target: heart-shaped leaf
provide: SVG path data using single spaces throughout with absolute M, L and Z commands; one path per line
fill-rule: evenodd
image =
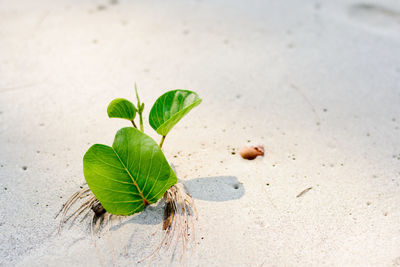
M 177 182 L 177 178 L 167 161 L 162 151 L 152 138 L 135 128 L 127 127 L 119 130 L 116 135 L 112 147 L 104 145 L 98 144 L 93 145 L 86 153 L 83 159 L 83 167 L 85 179 L 91 190 L 107 212 L 117 215 L 129 215 L 143 210 L 146 205 L 157 202 L 169 188 Z
M 119 118 L 126 119 L 131 121 L 135 118 L 137 110 L 135 106 L 128 100 L 121 98 L 117 98 L 110 102 L 110 103 L 107 109 L 108 116 L 111 118 Z
M 166 136 L 176 123 L 183 117 L 192 109 L 201 103 L 202 99 L 194 92 L 187 90 L 174 90 L 166 93 L 159 97 L 154 104 L 150 112 L 149 118 L 149 122 L 152 128 L 159 134 L 163 136 Z

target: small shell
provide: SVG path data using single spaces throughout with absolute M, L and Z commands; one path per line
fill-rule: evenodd
M 240 155 L 245 159 L 252 160 L 256 158 L 258 156 L 264 156 L 264 147 L 262 146 L 253 146 L 251 147 L 243 147 L 240 151 Z

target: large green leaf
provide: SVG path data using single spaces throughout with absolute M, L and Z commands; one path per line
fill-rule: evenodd
M 194 92 L 187 90 L 174 90 L 166 93 L 159 97 L 154 104 L 150 112 L 149 118 L 149 122 L 152 128 L 159 134 L 163 136 L 166 136 L 176 123 L 183 117 L 192 109 L 201 103 L 202 99 Z
M 135 118 L 137 110 L 135 106 L 128 100 L 121 98 L 116 98 L 108 105 L 107 112 L 109 117 L 112 118 L 119 118 L 126 119 L 131 121 Z
M 83 159 L 83 165 L 84 175 L 88 185 L 91 190 L 107 212 L 118 215 L 129 215 L 143 210 L 146 205 L 157 202 L 169 188 L 177 182 L 176 176 L 167 161 L 162 151 L 152 138 L 133 127 L 127 127 L 119 130 L 116 135 L 112 147 L 104 145 L 98 144 L 93 145 L 86 153 Z

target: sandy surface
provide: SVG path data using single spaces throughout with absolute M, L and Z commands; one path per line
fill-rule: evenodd
M 124 121 L 107 119 L 106 106 L 115 97 L 134 98 L 133 83 L 137 82 L 148 112 L 154 100 L 164 91 L 176 88 L 195 89 L 203 99 L 203 103 L 178 125 L 167 138 L 164 147 L 166 155 L 194 196 L 199 214 L 196 248 L 188 253 L 187 266 L 400 266 L 400 2 L 395 0 L 275 1 L 82 1 L 0 1 L 0 266 L 99 266 L 100 262 L 90 237 L 88 219 L 64 230 L 60 236 L 56 235 L 58 221 L 53 218 L 65 200 L 83 183 L 82 156 L 93 143 L 111 144 L 116 130 L 127 125 Z M 157 205 L 122 222 L 114 221 L 111 229 L 112 253 L 106 233 L 96 239 L 104 264 L 109 267 L 113 261 L 119 266 L 132 266 L 158 244 L 161 234 L 162 207 Z M 247 162 L 231 152 L 247 144 L 264 144 L 266 157 Z M 170 265 L 168 252 L 161 252 L 151 264 L 159 266 Z M 145 121 L 146 130 L 158 139 Z M 309 187 L 313 188 L 298 198 L 299 193 Z M 171 264 L 181 265 L 176 257 Z

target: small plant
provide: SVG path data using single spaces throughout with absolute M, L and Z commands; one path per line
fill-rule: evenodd
M 107 219 L 114 215 L 121 215 L 126 216 L 143 211 L 146 206 L 157 202 L 164 197 L 165 203 L 165 208 L 163 228 L 166 232 L 158 249 L 164 244 L 168 245 L 172 242 L 174 231 L 178 232 L 177 243 L 181 237 L 184 250 L 188 241 L 190 226 L 193 232 L 193 221 L 191 217 L 195 216 L 195 208 L 192 198 L 186 191 L 183 184 L 178 182 L 177 176 L 171 167 L 161 149 L 166 137 L 169 132 L 190 110 L 199 105 L 202 101 L 196 93 L 188 90 L 175 90 L 167 92 L 158 98 L 152 107 L 149 116 L 150 126 L 162 137 L 159 145 L 149 136 L 144 133 L 143 117 L 144 104 L 140 100 L 135 83 L 137 106 L 128 100 L 120 98 L 115 99 L 108 105 L 107 112 L 109 117 L 129 120 L 133 127 L 126 127 L 119 130 L 116 134 L 112 146 L 97 144 L 90 147 L 83 157 L 83 170 L 87 185 L 77 192 L 66 202 L 61 210 L 62 216 L 60 227 L 69 220 L 73 221 L 85 211 L 90 212 L 90 208 L 94 212 L 92 222 L 98 224 L 99 219 L 107 212 Z M 83 202 L 75 211 L 68 215 L 70 207 L 79 200 Z M 135 121 L 136 115 L 139 115 L 139 130 Z M 92 233 L 97 228 L 92 226 Z

